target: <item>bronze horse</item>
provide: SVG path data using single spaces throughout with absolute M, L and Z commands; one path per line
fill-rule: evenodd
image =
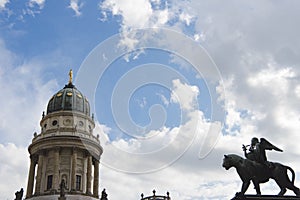
M 227 170 L 232 167 L 236 168 L 236 170 L 240 177 L 243 182 L 241 192 L 237 193 L 239 195 L 244 195 L 250 185 L 250 181 L 252 181 L 255 187 L 256 192 L 259 196 L 261 193 L 259 184 L 267 182 L 270 178 L 275 180 L 275 181 L 280 188 L 281 189 L 278 195 L 284 195 L 287 190 L 288 189 L 292 190 L 297 196 L 300 196 L 300 190 L 294 184 L 295 176 L 295 172 L 291 167 L 283 165 L 279 163 L 271 163 L 272 167 L 270 168 L 264 165 L 249 159 L 245 159 L 237 155 L 233 154 L 224 155 L 223 163 L 222 166 Z M 292 180 L 289 179 L 287 172 L 287 170 L 290 170 L 292 174 Z

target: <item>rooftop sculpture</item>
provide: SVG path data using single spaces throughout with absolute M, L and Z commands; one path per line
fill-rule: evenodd
M 267 161 L 266 150 L 273 150 L 277 151 L 282 152 L 282 150 L 275 146 L 265 139 L 261 137 L 260 141 L 256 138 L 252 138 L 251 145 L 243 146 L 244 154 L 246 158 L 233 154 L 224 155 L 223 163 L 222 166 L 227 170 L 234 166 L 243 183 L 242 187 L 240 192 L 236 193 L 236 196 L 243 196 L 247 190 L 251 182 L 253 183 L 256 191 L 257 195 L 261 195 L 260 187 L 259 183 L 264 183 L 269 181 L 269 179 L 274 179 L 277 184 L 280 188 L 280 192 L 277 194 L 280 196 L 284 195 L 288 189 L 292 190 L 297 196 L 300 196 L 300 192 L 299 188 L 294 185 L 295 178 L 295 174 L 294 170 L 290 167 L 276 162 L 271 162 Z M 292 174 L 292 180 L 290 180 L 287 173 L 288 169 Z M 249 147 L 249 149 L 246 148 Z
M 21 188 L 19 192 L 18 190 L 15 194 L 16 198 L 15 196 L 15 200 L 22 200 L 23 194 L 23 188 Z
M 169 191 L 168 193 L 167 191 L 167 196 L 157 195 L 156 196 L 156 192 L 157 191 L 153 190 L 153 195 L 151 196 L 144 197 L 144 195 L 142 192 L 141 196 L 141 200 L 171 200 L 170 195 Z
M 63 178 L 60 184 L 60 197 L 65 197 L 65 190 L 69 190 L 68 189 L 66 186 L 65 180 Z
M 104 190 L 102 191 L 100 200 L 108 200 L 108 197 L 106 196 L 108 196 L 106 192 L 106 189 L 102 189 Z

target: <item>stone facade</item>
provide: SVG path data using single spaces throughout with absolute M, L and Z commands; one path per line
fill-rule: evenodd
M 81 199 L 85 200 L 99 198 L 99 169 L 100 157 L 103 151 L 100 145 L 99 137 L 93 135 L 93 130 L 95 126 L 94 119 L 90 117 L 88 100 L 81 94 L 71 82 L 70 83 L 57 93 L 49 100 L 47 114 L 44 114 L 40 122 L 41 130 L 41 134 L 35 134 L 31 144 L 28 149 L 30 154 L 30 164 L 26 197 L 29 200 L 41 199 L 48 200 L 57 199 L 60 192 L 60 182 L 64 179 L 67 188 L 65 191 L 67 199 Z M 84 106 L 76 107 L 78 100 L 85 98 L 82 102 Z M 56 96 L 59 102 L 53 100 Z

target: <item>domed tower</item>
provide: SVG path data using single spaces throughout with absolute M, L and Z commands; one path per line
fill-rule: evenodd
M 35 134 L 31 144 L 28 148 L 30 155 L 30 165 L 26 195 L 26 199 L 30 200 L 41 199 L 49 200 L 56 199 L 61 192 L 65 193 L 67 199 L 79 199 L 90 200 L 98 198 L 99 176 L 99 165 L 100 157 L 103 151 L 98 137 L 93 136 L 93 130 L 95 126 L 94 120 L 90 113 L 90 106 L 88 101 L 84 95 L 72 84 L 72 71 L 69 72 L 70 79 L 68 84 L 62 89 L 53 95 L 48 103 L 46 115 L 44 112 L 40 122 L 41 130 L 41 134 Z M 66 186 L 60 192 L 62 180 Z

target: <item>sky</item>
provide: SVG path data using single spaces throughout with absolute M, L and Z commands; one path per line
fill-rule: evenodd
M 200 0 L 110 0 L 97 1 L 77 0 L 0 0 L 0 89 L 1 93 L 0 132 L 0 199 L 14 199 L 14 193 L 22 187 L 26 190 L 29 164 L 29 155 L 27 149 L 35 132 L 40 133 L 39 122 L 50 98 L 67 83 L 69 70 L 73 70 L 75 85 L 89 100 L 95 117 L 96 127 L 93 134 L 99 134 L 104 153 L 101 157 L 100 178 L 100 191 L 105 188 L 109 199 L 140 199 L 140 194 L 151 195 L 153 189 L 163 196 L 168 190 L 172 199 L 197 200 L 228 199 L 241 189 L 241 181 L 233 168 L 227 171 L 221 166 L 224 154 L 234 153 L 243 156 L 242 144 L 249 144 L 252 137 L 265 138 L 283 150 L 282 154 L 272 151 L 267 152 L 268 159 L 290 166 L 296 171 L 296 185 L 300 187 L 300 161 L 296 159 L 300 156 L 299 136 L 300 124 L 300 29 L 300 2 L 296 0 L 285 1 L 263 0 L 240 1 Z M 280 191 L 273 180 L 260 186 L 263 194 L 276 194 Z M 253 187 L 249 186 L 248 193 L 254 193 Z

